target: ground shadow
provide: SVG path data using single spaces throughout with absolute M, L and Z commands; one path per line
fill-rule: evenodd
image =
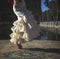
M 60 54 L 60 48 L 50 48 L 46 49 L 42 48 L 29 48 L 26 50 L 36 51 L 40 51 L 52 53 L 56 53 Z

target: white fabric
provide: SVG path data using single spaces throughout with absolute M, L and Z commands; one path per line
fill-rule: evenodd
M 40 28 L 36 21 L 37 20 L 34 20 L 32 13 L 25 8 L 25 10 L 22 6 L 21 4 L 20 7 L 21 5 L 21 9 L 19 6 L 18 8 L 19 4 L 18 5 L 17 3 L 17 7 L 13 6 L 13 9 L 15 13 L 17 16 L 18 20 L 14 21 L 13 26 L 11 29 L 12 30 L 12 34 L 10 34 L 11 40 L 10 41 L 15 44 L 19 41 L 23 40 L 24 38 L 25 41 L 29 41 L 33 39 L 34 38 L 35 38 L 40 35 L 39 32 L 40 32 Z M 17 9 L 18 9 L 18 10 L 17 11 Z

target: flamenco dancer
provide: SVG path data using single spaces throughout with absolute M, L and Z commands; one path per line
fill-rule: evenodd
M 33 14 L 29 11 L 28 11 L 26 7 L 25 2 L 24 0 L 14 0 L 13 6 L 13 10 L 16 15 L 18 20 L 14 21 L 12 28 L 11 27 L 12 33 L 10 34 L 11 40 L 10 38 L 10 42 L 16 44 L 20 50 L 21 48 L 22 50 L 22 43 L 21 45 L 22 40 L 27 41 L 27 42 L 34 39 L 35 38 L 41 34 L 39 34 L 40 30 L 39 25 L 38 25 L 36 20 L 34 18 Z

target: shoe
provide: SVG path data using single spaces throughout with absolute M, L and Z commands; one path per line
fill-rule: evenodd
M 22 49 L 22 45 L 21 44 L 17 44 L 18 48 L 18 49 Z

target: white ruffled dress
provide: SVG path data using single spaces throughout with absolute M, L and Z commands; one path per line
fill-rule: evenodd
M 11 43 L 17 44 L 15 43 L 20 42 L 23 40 L 28 41 L 32 40 L 41 34 L 38 32 L 40 32 L 40 28 L 38 24 L 37 23 L 37 22 L 34 18 L 33 14 L 29 11 L 28 10 L 23 8 L 23 6 L 19 6 L 19 10 L 17 7 L 16 9 L 14 5 L 13 8 L 13 9 L 18 19 L 19 20 L 14 21 L 12 28 L 11 27 L 12 33 L 10 34 L 11 40 L 10 38 Z

